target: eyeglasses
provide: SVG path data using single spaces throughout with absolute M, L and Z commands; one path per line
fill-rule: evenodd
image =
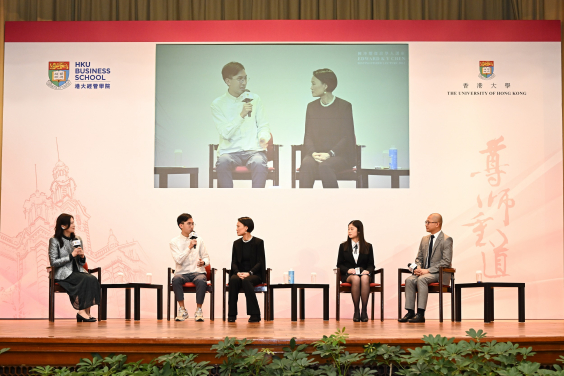
M 425 225 L 427 225 L 431 223 L 437 223 L 439 222 L 435 222 L 425 221 Z
M 232 77 L 232 79 L 236 79 L 239 83 L 248 82 L 249 82 L 250 78 L 247 76 L 242 77 L 238 76 L 240 77 Z
M 195 222 L 186 222 L 187 225 L 195 226 Z

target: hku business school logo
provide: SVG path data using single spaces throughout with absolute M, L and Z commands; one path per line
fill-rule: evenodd
M 62 90 L 68 88 L 71 84 L 69 77 L 70 69 L 69 71 L 70 63 L 68 62 L 49 62 L 48 71 L 48 75 L 49 79 L 47 82 L 47 86 L 55 90 Z
M 492 79 L 495 77 L 494 70 L 494 61 L 480 61 L 479 63 L 480 73 L 479 77 L 482 79 L 487 80 Z

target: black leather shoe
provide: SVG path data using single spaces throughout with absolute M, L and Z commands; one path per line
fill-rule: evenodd
M 407 322 L 411 319 L 412 319 L 416 316 L 415 313 L 414 313 L 407 311 L 409 312 L 405 314 L 405 316 L 398 320 L 399 322 L 403 323 Z
M 362 322 L 368 322 L 368 315 L 366 311 L 362 311 L 361 313 L 360 320 Z
M 76 319 L 77 317 L 77 322 L 95 322 L 98 321 L 94 318 L 85 318 L 79 314 L 77 313 Z
M 416 316 L 408 321 L 410 323 L 423 323 L 425 322 L 425 318 L 423 314 L 418 313 Z
M 228 316 L 228 322 L 235 322 L 236 320 L 236 316 Z
M 248 321 L 248 322 L 252 323 L 256 322 L 260 322 L 261 320 L 260 315 L 251 315 Z
M 353 317 L 353 322 L 360 322 L 360 313 L 357 311 L 355 311 Z

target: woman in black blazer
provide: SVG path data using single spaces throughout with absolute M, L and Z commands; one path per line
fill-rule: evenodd
M 247 303 L 247 314 L 250 315 L 249 322 L 261 322 L 260 310 L 255 292 L 253 287 L 260 284 L 266 280 L 266 269 L 264 243 L 263 240 L 252 236 L 251 233 L 254 228 L 254 223 L 252 219 L 248 217 L 243 217 L 238 219 L 237 226 L 237 235 L 242 237 L 233 242 L 232 258 L 229 285 L 229 299 L 228 322 L 235 322 L 237 314 L 237 306 L 239 290 L 242 287 L 244 291 Z
M 372 244 L 366 242 L 364 236 L 363 223 L 358 220 L 352 220 L 348 226 L 348 239 L 340 245 L 338 254 L 337 267 L 340 269 L 342 282 L 351 284 L 351 294 L 354 306 L 353 322 L 361 322 L 368 322 L 367 307 L 370 291 L 370 281 L 374 273 L 375 267 Z M 359 310 L 359 301 L 362 297 L 362 311 Z

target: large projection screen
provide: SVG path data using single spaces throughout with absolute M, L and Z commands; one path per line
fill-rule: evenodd
M 473 282 L 478 269 L 487 281 L 526 282 L 526 319 L 564 319 L 563 288 L 562 116 L 560 24 L 556 21 L 225 21 L 211 22 L 7 22 L 6 26 L 0 246 L 0 318 L 47 318 L 47 247 L 57 216 L 63 212 L 74 214 L 90 267 L 102 266 L 104 283 L 114 282 L 122 272 L 128 281 L 144 282 L 151 272 L 153 283 L 166 284 L 167 267 L 174 267 L 168 241 L 179 234 L 175 218 L 184 211 L 193 215 L 198 235 L 205 241 L 216 273 L 216 319 L 220 317 L 222 268 L 229 268 L 237 218 L 248 215 L 256 222 L 253 234 L 265 241 L 267 267 L 272 268 L 272 283 L 282 283 L 283 273 L 294 268 L 297 282 L 309 282 L 312 271 L 317 274 L 317 282 L 331 285 L 331 318 L 335 312 L 335 266 L 339 244 L 347 238 L 347 223 L 356 218 L 364 223 L 366 239 L 374 245 L 376 267 L 385 269 L 385 318 L 397 317 L 397 270 L 415 259 L 427 216 L 434 211 L 444 215 L 443 231 L 454 239 L 453 265 L 458 283 Z M 370 189 L 356 188 L 353 182 L 343 182 L 342 189 L 291 189 L 291 145 L 302 143 L 306 105 L 314 99 L 309 91 L 312 69 L 332 67 L 329 59 L 334 52 L 335 66 L 351 51 L 370 58 L 370 51 L 400 48 L 408 54 L 408 63 L 394 85 L 382 77 L 372 86 L 371 65 L 335 68 L 340 80 L 335 94 L 352 103 L 358 140 L 367 145 L 360 170 L 372 170 L 383 163 L 383 150 L 396 145 L 400 167 L 409 168 L 409 176 L 400 176 L 399 188 L 392 188 L 390 176 L 369 175 Z M 284 57 L 283 64 L 270 66 L 246 58 L 253 88 L 265 100 L 280 148 L 280 189 L 253 189 L 243 180 L 233 189 L 207 189 L 208 143 L 216 143 L 209 102 L 225 92 L 220 69 L 226 61 L 239 60 L 265 49 Z M 186 115 L 204 123 L 168 136 L 172 150 L 182 149 L 182 166 L 198 168 L 198 189 L 190 188 L 189 175 L 169 175 L 170 189 L 157 188 L 158 123 L 187 122 Z M 188 101 L 180 97 L 164 114 L 159 112 L 160 79 L 163 47 L 183 54 L 206 53 L 210 60 L 196 56 L 199 65 L 182 67 L 174 75 Z M 516 290 L 496 290 L 496 318 L 516 318 Z M 482 294 L 463 293 L 464 318 L 481 318 L 483 313 Z M 109 317 L 124 317 L 123 292 L 113 291 L 108 297 Z M 278 319 L 290 317 L 290 295 L 276 294 L 275 314 Z M 307 295 L 308 317 L 322 317 L 321 292 Z M 66 296 L 57 296 L 56 317 L 72 317 L 74 312 Z M 388 97 L 378 89 L 401 89 L 397 101 L 382 107 Z M 155 317 L 153 298 L 143 300 L 142 317 Z M 430 297 L 427 318 L 438 318 L 438 296 Z M 352 317 L 351 299 L 343 296 L 341 317 Z M 190 138 L 196 139 L 194 166 L 187 164 Z M 395 130 L 403 134 L 399 140 L 385 139 Z M 209 296 L 205 297 L 204 314 L 209 317 Z M 240 299 L 239 314 L 245 314 L 245 299 Z M 221 48 L 221 59 L 213 57 L 214 48 Z M 328 62 L 309 61 L 320 55 Z M 188 298 L 188 311 L 196 304 Z

